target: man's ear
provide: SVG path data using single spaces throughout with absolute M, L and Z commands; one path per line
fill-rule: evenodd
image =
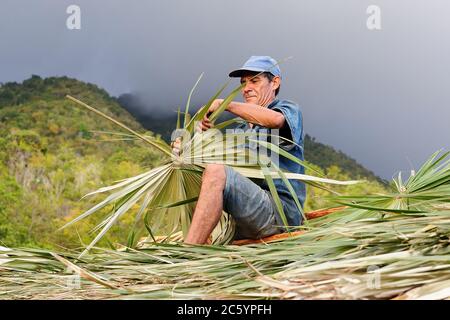
M 274 89 L 275 90 L 279 88 L 281 83 L 281 78 L 279 76 L 275 76 L 272 80 L 272 84 Z

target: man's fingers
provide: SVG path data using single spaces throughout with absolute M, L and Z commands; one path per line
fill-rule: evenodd
M 200 133 L 203 131 L 207 130 L 207 128 L 203 126 L 202 122 L 199 122 L 196 128 L 196 131 Z
M 180 149 L 176 148 L 172 148 L 172 153 L 177 156 L 179 156 L 180 152 Z
M 172 147 L 174 148 L 178 148 L 179 150 L 181 146 L 181 142 L 180 141 L 176 141 L 174 143 L 173 141 Z
M 211 121 L 209 119 L 205 118 L 201 121 L 202 126 L 207 128 L 211 128 L 213 125 Z
M 179 137 L 174 140 L 176 141 L 172 141 L 171 145 L 173 154 L 178 156 L 180 152 L 181 148 L 181 137 Z
M 209 118 L 205 116 L 205 117 L 202 122 L 203 122 L 208 125 L 211 126 L 212 126 L 212 122 Z
M 199 122 L 196 128 L 196 131 L 199 132 L 205 131 L 212 128 L 214 126 L 212 122 L 207 119 L 204 118 L 201 122 Z

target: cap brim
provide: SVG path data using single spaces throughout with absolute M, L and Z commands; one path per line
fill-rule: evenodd
M 229 73 L 229 77 L 243 77 L 241 76 L 248 72 L 265 72 L 265 70 L 264 69 L 256 68 L 247 68 L 245 69 L 238 69 L 233 71 Z

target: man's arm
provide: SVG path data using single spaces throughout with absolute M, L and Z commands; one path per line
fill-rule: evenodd
M 254 104 L 232 101 L 228 106 L 226 110 L 240 117 L 250 123 L 256 124 L 265 127 L 275 129 L 279 129 L 283 127 L 285 122 L 284 115 L 280 112 L 279 112 Z
M 279 112 L 263 107 L 259 105 L 248 103 L 236 102 L 232 101 L 228 106 L 226 110 L 240 117 L 250 123 L 255 124 L 266 127 L 266 128 L 277 129 L 283 128 L 286 122 L 283 113 Z M 209 119 L 208 115 L 216 110 L 220 105 L 223 101 L 223 99 L 216 99 L 212 104 L 207 115 L 204 116 L 202 120 L 197 127 L 197 131 L 204 131 L 209 129 L 213 127 L 213 125 Z

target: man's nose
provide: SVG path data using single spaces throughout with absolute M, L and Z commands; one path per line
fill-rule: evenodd
M 244 93 L 247 93 L 252 90 L 252 89 L 251 85 L 247 82 L 243 88 Z

